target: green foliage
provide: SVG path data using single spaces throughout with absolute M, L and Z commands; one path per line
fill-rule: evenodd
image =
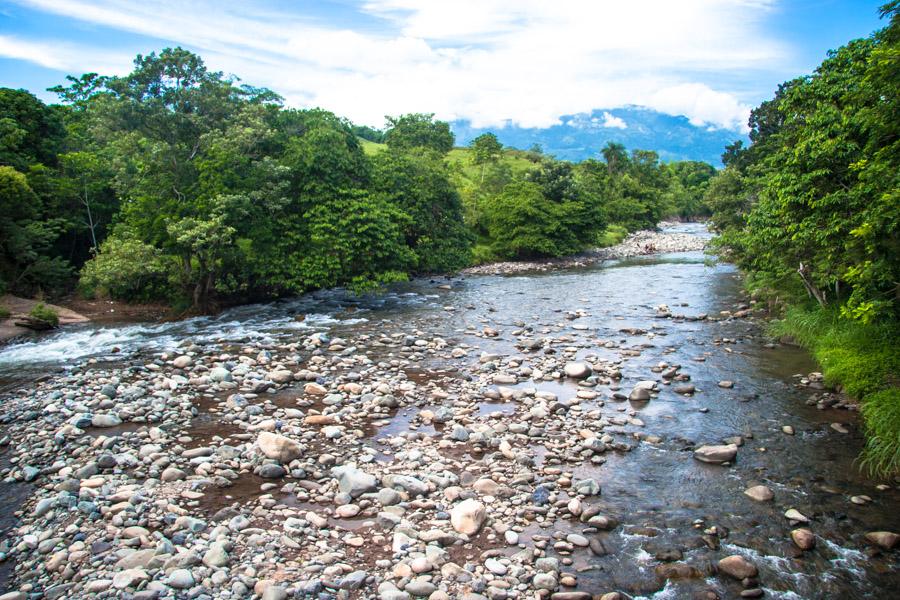
M 663 166 L 670 179 L 669 189 L 667 193 L 667 203 L 673 207 L 675 214 L 684 219 L 692 219 L 710 217 L 711 209 L 705 201 L 705 195 L 710 182 L 717 173 L 716 169 L 710 164 L 696 161 L 679 161 Z
M 386 117 L 386 123 L 387 129 L 384 135 L 384 140 L 389 147 L 400 150 L 413 150 L 417 148 L 427 148 L 445 155 L 453 148 L 455 137 L 451 131 L 448 123 L 434 120 L 434 114 L 413 113 L 395 117 Z
M 560 256 L 576 252 L 581 249 L 576 234 L 565 227 L 562 220 L 568 220 L 563 213 L 564 207 L 554 202 L 544 194 L 539 183 L 521 181 L 508 184 L 500 195 L 486 209 L 487 230 L 492 242 L 492 249 L 497 256 L 504 258 L 529 258 L 543 256 Z
M 24 293 L 34 292 L 46 285 L 68 280 L 71 276 L 71 268 L 65 260 L 52 254 L 51 249 L 64 225 L 60 219 L 41 219 L 42 202 L 29 185 L 25 175 L 8 166 L 0 166 L 0 213 L 3 217 L 0 221 L 0 280 L 11 292 Z
M 597 237 L 596 244 L 597 247 L 602 248 L 613 246 L 622 242 L 628 235 L 628 231 L 623 225 L 611 224 Z
M 416 255 L 415 270 L 421 272 L 443 272 L 456 270 L 469 264 L 472 234 L 463 222 L 461 197 L 450 181 L 448 168 L 442 156 L 435 152 L 406 153 L 392 148 L 373 158 L 373 189 L 386 201 L 402 210 L 406 215 L 404 231 L 406 243 Z
M 705 198 L 720 236 L 718 246 L 748 272 L 751 285 L 794 305 L 819 304 L 818 310 L 790 309 L 776 330 L 793 335 L 812 350 L 829 382 L 842 385 L 849 394 L 861 400 L 868 436 L 864 464 L 879 475 L 900 472 L 900 355 L 896 344 L 900 323 L 900 121 L 900 2 L 891 2 L 881 9 L 889 24 L 869 38 L 853 41 L 831 53 L 812 75 L 783 83 L 772 98 L 751 112 L 751 145 L 745 149 L 739 143 L 728 147 L 722 159 L 727 168 L 709 183 Z
M 89 73 L 53 88 L 63 104 L 50 107 L 22 90 L 0 90 L 0 205 L 5 218 L 0 225 L 0 287 L 23 293 L 66 290 L 78 270 L 82 293 L 132 300 L 164 300 L 205 312 L 222 303 L 295 294 L 323 286 L 344 285 L 363 290 L 416 273 L 455 271 L 475 261 L 568 254 L 619 238 L 624 230 L 651 226 L 673 209 L 694 215 L 703 181 L 703 165 L 663 166 L 655 153 L 612 144 L 602 151 L 607 162 L 587 161 L 576 166 L 532 150 L 504 149 L 494 134 L 481 135 L 467 148 L 455 148 L 449 125 L 430 114 L 409 114 L 387 119 L 386 132 L 353 124 L 327 111 L 285 109 L 276 94 L 209 70 L 200 57 L 179 47 L 137 57 L 131 74 L 115 77 Z
M 385 141 L 385 134 L 384 132 L 365 125 L 354 125 L 351 126 L 351 130 L 354 135 L 359 138 L 376 144 L 383 144 Z
M 33 318 L 46 323 L 54 327 L 59 326 L 59 318 L 57 312 L 44 304 L 45 303 L 36 303 L 29 313 L 29 316 Z
M 15 90 L 7 88 L 0 88 L 0 165 L 10 166 L 24 172 L 31 164 L 40 163 L 47 165 L 54 165 L 65 135 L 65 128 L 59 111 L 47 106 L 32 94 L 24 90 Z
M 309 211 L 305 216 L 309 223 L 310 247 L 300 266 L 305 284 L 311 288 L 329 287 L 348 282 L 354 290 L 364 291 L 392 281 L 402 280 L 415 261 L 415 256 L 411 249 L 404 243 L 402 225 L 408 218 L 396 207 L 376 196 L 358 190 L 322 202 Z
M 853 41 L 830 54 L 812 75 L 781 84 L 774 98 L 752 111 L 750 148 L 729 147 L 724 158 L 729 166 L 709 184 L 706 199 L 713 212 L 713 221 L 722 234 L 721 243 L 743 268 L 763 274 L 771 281 L 795 280 L 822 305 L 837 305 L 844 317 L 866 323 L 900 317 L 900 236 L 900 130 L 898 90 L 900 86 L 900 20 L 895 3 L 884 8 L 891 24 L 871 38 Z
M 894 474 L 900 471 L 900 388 L 892 387 L 872 394 L 868 396 L 862 408 L 862 412 L 867 426 L 867 437 L 866 448 L 863 458 L 863 464 L 870 472 L 878 474 Z
M 174 274 L 177 267 L 173 260 L 167 260 L 161 250 L 118 231 L 102 243 L 98 255 L 83 267 L 79 284 L 82 292 L 89 297 L 107 297 L 124 300 L 133 301 L 166 300 L 174 294 L 169 284 L 170 276 Z
M 470 146 L 472 150 L 472 160 L 477 165 L 484 165 L 488 163 L 496 162 L 501 157 L 503 148 L 495 134 L 489 132 L 480 135 L 471 141 Z
M 0 306 L 0 320 L 8 319 L 11 315 L 11 311 L 8 308 Z

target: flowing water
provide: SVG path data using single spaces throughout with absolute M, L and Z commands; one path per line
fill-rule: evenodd
M 683 397 L 666 388 L 649 403 L 607 402 L 604 414 L 632 408 L 645 427 L 622 424 L 621 429 L 660 436 L 659 443 L 640 443 L 631 453 L 609 454 L 605 464 L 560 464 L 577 477 L 594 477 L 602 484 L 601 506 L 624 524 L 603 537 L 609 555 L 598 557 L 584 552 L 574 556 L 581 590 L 622 590 L 639 597 L 682 598 L 713 588 L 725 597 L 738 596 L 741 588 L 711 574 L 710 562 L 727 554 L 744 554 L 760 568 L 760 581 L 769 598 L 897 598 L 900 582 L 894 553 L 877 553 L 862 538 L 870 530 L 900 531 L 900 495 L 893 485 L 880 487 L 861 473 L 857 461 L 863 442 L 857 414 L 841 410 L 819 410 L 805 403 L 818 390 L 798 385 L 798 376 L 816 370 L 808 356 L 797 348 L 767 344 L 758 323 L 742 319 L 715 321 L 657 318 L 655 307 L 665 302 L 673 312 L 693 316 L 731 310 L 742 301 L 740 276 L 730 264 L 713 264 L 699 251 L 628 259 L 585 268 L 530 275 L 454 278 L 449 290 L 438 286 L 446 280 L 419 280 L 395 287 L 383 295 L 358 298 L 334 289 L 270 304 L 239 307 L 216 316 L 163 324 L 98 327 L 87 324 L 0 350 L 0 385 L 8 389 L 27 386 L 29 380 L 93 360 L 127 362 L 186 342 L 228 348 L 241 343 L 287 340 L 325 330 L 333 336 L 421 331 L 453 341 L 463 341 L 494 353 L 518 354 L 511 335 L 488 340 L 470 335 L 486 323 L 508 332 L 518 320 L 536 329 L 564 322 L 567 332 L 639 347 L 640 355 L 622 364 L 624 391 L 636 381 L 655 377 L 650 370 L 661 361 L 682 366 L 699 393 Z M 692 459 L 689 449 L 700 443 L 717 443 L 734 435 L 745 439 L 734 467 L 705 465 Z M 793 507 L 809 517 L 818 542 L 815 549 L 801 554 L 791 543 L 785 511 Z M 676 549 L 700 571 L 697 577 L 664 581 L 656 575 L 657 555 Z M 372 439 L 407 429 L 412 413 L 401 408 L 374 433 Z M 765 484 L 775 492 L 775 502 L 756 503 L 742 493 L 755 484 Z M 578 388 L 573 382 L 526 384 L 571 398 Z M 723 546 L 711 553 L 703 539 L 704 529 L 716 526 Z M 516 407 L 502 403 L 484 403 L 479 411 L 502 417 Z M 20 502 L 21 487 L 6 485 L 0 499 L 8 507 Z M 559 462 L 552 447 L 534 447 L 538 465 Z M 414 375 L 428 376 L 445 366 L 436 358 Z M 562 312 L 584 310 L 588 316 L 566 323 Z M 681 225 L 680 230 L 705 236 L 699 225 Z M 556 522 L 552 527 L 578 531 L 578 523 Z M 850 497 L 868 495 L 872 503 L 857 505 Z M 718 387 L 722 379 L 735 381 L 733 390 Z M 841 434 L 830 424 L 841 422 L 850 432 Z M 600 345 L 580 352 L 604 355 Z M 783 425 L 792 425 L 796 435 L 782 433 Z M 424 435 L 435 434 L 434 428 L 419 428 Z

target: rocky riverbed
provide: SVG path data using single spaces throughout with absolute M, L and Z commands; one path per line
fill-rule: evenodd
M 897 587 L 898 493 L 895 482 L 869 480 L 854 461 L 863 443 L 854 405 L 826 387 L 803 351 L 765 339 L 752 304 L 742 298 L 733 268 L 707 265 L 701 252 L 625 260 L 599 267 L 528 276 L 479 276 L 409 284 L 379 298 L 357 299 L 336 292 L 156 329 L 83 331 L 0 354 L 0 370 L 11 389 L 0 401 L 6 535 L 0 545 L 6 571 L 0 598 L 187 598 L 572 599 L 773 597 L 778 598 L 893 598 Z M 87 344 L 91 354 L 70 361 L 55 358 L 69 340 L 70 357 Z

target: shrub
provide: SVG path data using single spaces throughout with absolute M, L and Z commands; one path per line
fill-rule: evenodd
M 4 307 L 0 307 L 0 320 L 6 319 L 10 317 L 11 313 L 11 312 L 8 308 Z
M 137 239 L 114 234 L 101 244 L 100 253 L 84 265 L 81 273 L 80 290 L 86 297 L 105 296 L 125 300 L 148 300 L 165 298 L 171 295 L 171 285 L 168 277 L 170 270 L 165 257 L 160 250 Z
M 55 327 L 59 325 L 59 317 L 55 310 L 48 307 L 43 303 L 38 303 L 30 311 L 29 316 L 33 318 L 47 323 Z

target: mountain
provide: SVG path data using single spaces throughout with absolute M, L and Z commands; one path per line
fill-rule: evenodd
M 717 166 L 721 165 L 720 158 L 725 146 L 738 139 L 747 141 L 746 135 L 732 130 L 693 125 L 685 116 L 673 116 L 642 107 L 631 106 L 623 108 L 606 110 L 598 109 L 591 112 L 561 116 L 561 124 L 545 128 L 524 128 L 509 123 L 501 127 L 475 128 L 466 120 L 457 120 L 450 123 L 458 145 L 465 145 L 482 133 L 493 132 L 504 145 L 526 150 L 538 143 L 544 152 L 562 159 L 574 161 L 600 157 L 599 151 L 609 141 L 623 143 L 629 150 L 642 149 L 657 151 L 663 161 L 684 160 L 705 161 Z

